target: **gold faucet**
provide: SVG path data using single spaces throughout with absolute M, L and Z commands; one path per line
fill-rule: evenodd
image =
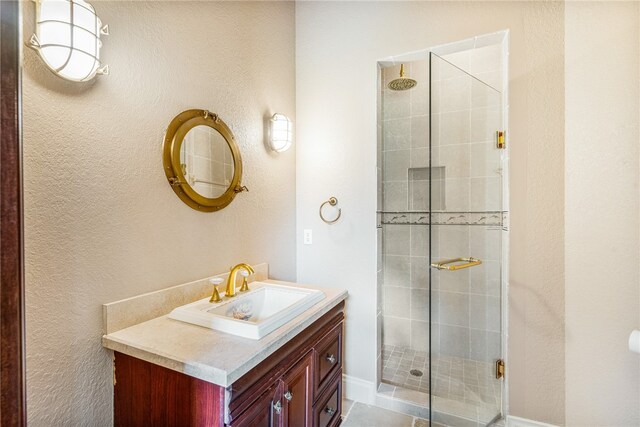
M 236 284 L 236 276 L 238 271 L 243 269 L 247 271 L 251 274 L 256 273 L 251 266 L 245 263 L 241 263 L 231 268 L 227 281 L 225 296 L 230 297 L 235 296 L 236 292 L 235 288 Z

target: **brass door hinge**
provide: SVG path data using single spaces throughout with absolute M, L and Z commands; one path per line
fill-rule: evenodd
M 498 149 L 505 149 L 506 147 L 505 135 L 505 131 L 496 131 L 496 145 Z
M 503 360 L 502 359 L 498 359 L 495 363 L 495 373 L 496 379 L 499 379 L 504 378 L 505 374 L 505 365 Z

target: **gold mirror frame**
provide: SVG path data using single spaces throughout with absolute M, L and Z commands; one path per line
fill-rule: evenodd
M 205 212 L 217 211 L 229 205 L 238 193 L 248 189 L 240 184 L 242 176 L 242 161 L 239 149 L 231 131 L 218 115 L 207 110 L 195 109 L 190 109 L 179 114 L 172 120 L 167 129 L 164 140 L 163 149 L 163 163 L 165 174 L 172 189 L 183 202 L 194 209 Z M 181 166 L 180 153 L 182 144 L 186 135 L 190 130 L 199 125 L 211 127 L 220 133 L 226 141 L 232 153 L 234 168 L 233 178 L 229 186 L 221 196 L 216 198 L 207 198 L 195 191 L 188 183 Z

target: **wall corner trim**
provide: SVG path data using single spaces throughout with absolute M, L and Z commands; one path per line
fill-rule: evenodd
M 343 374 L 344 396 L 347 399 L 371 405 L 375 405 L 376 388 L 374 383 L 356 377 Z
M 533 420 L 518 417 L 514 416 L 507 416 L 507 420 L 506 425 L 508 427 L 557 427 L 557 426 Z

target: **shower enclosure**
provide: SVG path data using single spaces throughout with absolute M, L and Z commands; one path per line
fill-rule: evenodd
M 499 419 L 502 413 L 503 331 L 502 311 L 504 290 L 503 273 L 507 227 L 506 191 L 507 153 L 505 144 L 504 43 L 479 44 L 477 38 L 471 48 L 440 52 L 434 50 L 381 62 L 378 125 L 378 248 L 379 376 L 378 401 L 385 406 L 448 425 L 488 425 Z M 402 79 L 416 80 L 417 84 L 406 84 Z

